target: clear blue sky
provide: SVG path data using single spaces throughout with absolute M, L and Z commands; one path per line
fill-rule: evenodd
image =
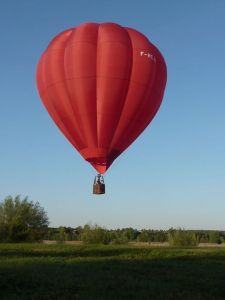
M 48 213 L 52 226 L 76 226 L 91 222 L 110 228 L 120 227 L 149 228 L 160 228 L 179 227 L 201 229 L 225 229 L 225 0 L 188 0 L 184 1 L 174 0 L 144 0 L 140 1 L 122 0 L 107 1 L 99 0 L 41 0 L 37 1 L 23 0 L 7 0 L 0 3 L 0 154 L 0 200 L 9 195 L 29 196 L 30 200 L 39 201 Z M 168 81 L 163 103 L 157 115 L 149 127 L 135 143 L 114 163 L 105 176 L 107 192 L 105 196 L 93 196 L 91 192 L 95 170 L 80 157 L 55 126 L 42 105 L 36 90 L 35 73 L 37 61 L 51 39 L 59 32 L 84 22 L 108 22 L 108 21 L 134 28 L 144 33 L 163 52 L 168 68 Z

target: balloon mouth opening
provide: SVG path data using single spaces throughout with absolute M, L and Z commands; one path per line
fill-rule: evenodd
M 98 173 L 103 174 L 107 171 L 108 167 L 107 165 L 102 165 L 94 163 L 91 163 L 92 166 L 96 169 Z
M 121 152 L 120 151 L 116 149 L 112 149 L 109 151 L 105 148 L 85 148 L 79 151 L 80 153 L 84 158 L 87 161 L 96 169 L 98 173 L 103 174 L 104 174 L 111 165 L 116 158 Z
M 104 158 L 95 158 L 91 159 L 91 158 L 86 160 L 96 169 L 98 173 L 103 174 L 105 173 L 110 166 L 112 162 L 106 161 L 106 159 Z

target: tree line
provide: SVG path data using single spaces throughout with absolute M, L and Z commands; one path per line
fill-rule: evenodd
M 102 227 L 98 225 L 94 225 L 86 224 L 87 225 L 77 227 L 75 228 L 67 227 L 49 228 L 45 237 L 46 240 L 55 240 L 60 242 L 67 241 L 81 241 L 85 243 L 95 244 L 99 243 L 106 244 L 124 244 L 130 242 L 160 243 L 168 242 L 170 245 L 179 246 L 196 246 L 200 243 L 215 243 L 220 244 L 225 242 L 225 231 L 197 230 L 187 230 L 179 228 L 179 229 L 170 228 L 169 230 L 159 230 L 147 229 L 139 230 L 131 228 L 113 229 L 107 229 Z
M 0 242 L 35 242 L 45 240 L 52 240 L 60 242 L 69 241 L 81 241 L 85 243 L 98 244 L 98 243 L 107 244 L 123 244 L 131 242 L 160 243 L 167 242 L 171 245 L 178 246 L 195 246 L 199 243 L 216 243 L 220 244 L 225 242 L 225 231 L 201 230 L 188 230 L 171 228 L 168 230 L 158 230 L 148 229 L 138 230 L 133 228 L 111 229 L 107 229 L 97 225 L 92 225 L 88 224 L 74 228 L 61 226 L 57 228 L 49 227 L 49 222 L 47 214 L 44 209 L 38 202 L 29 201 L 27 196 L 23 199 L 19 196 L 14 197 L 9 196 L 0 202 Z

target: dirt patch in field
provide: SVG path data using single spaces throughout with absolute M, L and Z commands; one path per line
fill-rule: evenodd
M 159 243 L 161 242 L 150 242 L 152 243 L 144 242 L 129 242 L 128 244 L 132 246 L 139 247 L 169 247 L 169 243 L 167 242 Z M 81 241 L 63 241 L 63 242 L 52 240 L 43 240 L 42 243 L 45 244 L 54 244 L 61 243 L 71 245 L 81 245 L 84 243 Z M 225 243 L 218 244 L 216 243 L 200 243 L 199 242 L 198 247 L 202 248 L 206 247 L 206 248 L 210 247 L 215 248 L 223 248 L 225 247 Z
M 81 241 L 64 241 L 48 240 L 43 240 L 42 243 L 45 244 L 56 244 L 61 243 L 71 245 L 80 245 L 84 243 Z

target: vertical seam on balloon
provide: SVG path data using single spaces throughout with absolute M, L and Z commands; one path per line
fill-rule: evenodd
M 53 120 L 62 133 L 65 134 L 66 132 L 66 136 L 70 143 L 76 148 L 71 135 L 66 127 L 64 127 L 63 123 L 61 121 L 60 115 L 59 115 L 57 110 L 54 105 L 51 106 L 54 112 L 54 113 L 58 118 L 58 119 L 62 124 L 61 126 L 58 121 L 56 123 L 54 119 Z M 43 79 L 43 80 L 45 87 L 45 93 L 47 93 L 48 95 L 48 87 L 46 83 L 46 75 L 45 71 L 46 67 L 46 63 L 45 60 L 42 60 L 41 65 L 41 71 Z M 46 106 L 44 101 L 42 101 L 47 110 L 50 116 L 50 113 Z M 49 95 L 47 96 L 50 97 Z
M 82 146 L 75 142 L 75 141 L 73 137 L 67 127 L 64 126 L 60 115 L 58 112 L 58 111 L 55 106 L 56 105 L 53 105 L 51 106 L 54 111 L 54 115 L 55 113 L 57 116 L 59 121 L 61 122 L 62 126 L 58 126 L 59 125 L 55 122 L 57 125 L 63 133 L 66 132 L 66 136 L 67 138 L 70 142 L 77 150 L 82 147 L 77 147 L 79 146 L 77 145 Z M 46 67 L 46 63 L 45 61 L 42 63 L 43 67 L 43 74 L 45 85 L 46 93 L 48 93 L 48 87 L 49 87 L 46 83 L 46 73 L 45 71 Z M 61 69 L 64 75 L 64 79 L 65 85 L 66 86 L 65 74 L 64 63 L 64 58 L 63 61 L 61 63 L 63 64 Z M 83 147 L 83 140 L 79 134 L 79 139 Z M 65 55 L 65 47 L 63 47 L 63 59 Z M 66 88 L 66 93 L 68 97 L 68 92 Z M 65 129 L 63 131 L 61 128 L 62 127 Z M 68 38 L 67 36 L 67 41 L 70 36 L 70 34 Z M 47 52 L 49 48 L 48 46 L 47 50 Z M 45 52 L 46 54 L 44 55 L 47 55 L 47 53 Z M 61 33 L 62 34 L 65 32 Z M 66 45 L 66 40 L 65 43 Z M 74 112 L 73 109 L 72 111 Z
M 46 54 L 44 51 L 44 55 L 43 53 L 41 60 L 43 61 L 40 61 L 41 65 L 41 74 L 42 76 L 45 89 L 46 91 L 47 89 L 46 78 L 44 65 L 45 59 L 44 61 L 44 56 L 46 56 Z
M 65 87 L 67 98 L 68 98 L 71 109 L 72 110 L 74 119 L 76 119 L 75 112 L 73 107 L 72 102 L 69 91 L 66 78 L 65 67 L 65 54 L 67 46 L 68 41 L 71 36 L 71 34 L 67 39 L 65 43 L 65 47 L 63 49 L 63 63 L 62 61 L 63 65 L 63 72 L 65 83 Z M 87 146 L 82 137 L 83 135 L 78 134 L 77 129 L 76 131 L 76 135 L 78 135 L 81 142 L 82 142 L 82 147 L 80 148 L 86 148 L 86 146 Z M 76 30 L 74 27 L 73 33 L 75 34 Z
M 133 119 L 130 124 L 125 130 L 122 136 L 121 137 L 122 141 L 123 139 L 123 138 L 129 136 L 130 129 L 132 128 L 135 121 L 135 120 L 142 110 L 143 106 L 143 104 L 142 104 L 137 111 L 134 118 Z M 149 89 L 153 87 L 153 84 L 156 72 L 156 68 L 155 70 L 154 77 L 152 80 L 152 82 L 151 87 L 147 86 L 146 87 L 143 98 L 144 100 Z M 127 31 L 129 36 L 132 42 L 132 39 L 130 35 L 129 31 Z M 123 145 L 125 144 L 127 144 L 123 141 L 122 148 L 120 149 L 123 149 Z M 129 146 L 130 146 L 130 144 L 126 147 L 125 148 L 121 153 Z M 138 136 L 139 135 L 135 136 L 138 137 Z M 125 140 L 127 140 L 126 138 Z
M 156 109 L 156 112 L 154 112 L 153 116 L 150 121 L 150 122 L 146 122 L 141 131 L 139 129 L 139 133 L 133 138 L 133 141 L 131 138 L 131 141 L 127 147 L 126 145 L 124 149 L 124 145 L 125 143 L 123 142 L 122 148 L 122 152 L 126 150 L 136 139 L 140 135 L 151 121 L 152 120 L 154 116 L 157 111 Z M 138 110 L 136 114 L 136 116 L 131 123 L 131 124 L 127 129 L 125 132 L 126 134 L 122 135 L 125 136 L 129 136 L 129 134 L 126 133 L 130 131 L 129 130 L 130 128 L 131 130 L 134 124 L 135 120 L 137 120 L 143 110 L 144 103 L 144 101 Z M 147 92 L 154 87 L 154 84 L 153 84 L 156 77 L 157 68 L 158 68 L 156 64 L 155 63 L 154 78 L 153 76 L 150 88 L 148 85 L 147 87 L 144 94 L 143 99 L 147 98 L 146 97 Z
M 112 136 L 111 142 L 108 149 L 111 149 L 112 142 L 117 131 L 118 127 L 119 124 L 121 119 L 124 107 L 127 101 L 127 95 L 130 87 L 131 81 L 131 77 L 133 66 L 133 52 L 132 41 L 128 32 L 125 28 L 122 29 L 125 30 L 125 31 L 129 39 L 130 43 L 130 61 L 129 68 L 128 73 L 129 71 L 129 77 L 127 85 L 127 89 L 125 94 L 125 98 L 122 109 L 121 110 L 120 116 L 117 123 L 116 127 Z
M 96 129 L 97 145 L 97 149 L 99 146 L 99 140 L 98 123 L 98 104 L 97 106 L 98 102 L 98 88 L 97 90 L 98 84 L 98 73 L 97 75 L 98 69 L 98 54 L 99 38 L 99 33 L 101 24 L 99 24 L 97 33 L 96 50 L 96 61 L 95 82 L 96 87 L 95 89 L 95 93 L 96 109 Z
M 157 105 L 152 113 L 151 118 L 147 121 L 145 123 L 141 129 L 139 130 L 137 135 L 131 139 L 131 140 L 128 146 L 127 146 L 121 151 L 123 152 L 139 137 L 144 131 L 150 123 L 151 123 L 155 116 L 161 105 L 162 101 L 159 101 L 158 105 Z

